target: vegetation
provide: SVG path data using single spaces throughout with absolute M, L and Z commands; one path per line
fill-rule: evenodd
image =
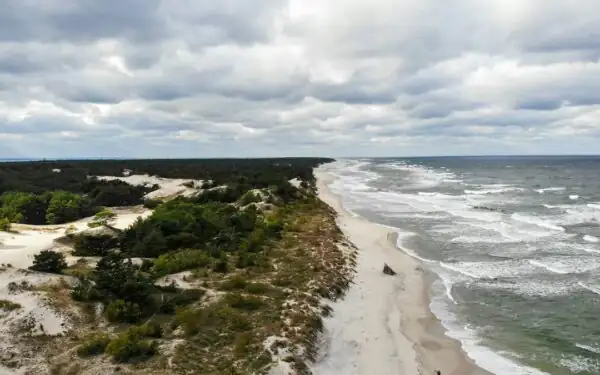
M 44 250 L 34 256 L 33 265 L 29 267 L 29 269 L 40 272 L 53 273 L 61 274 L 64 269 L 68 267 L 67 263 L 66 263 L 64 254 L 60 253 L 50 250 Z
M 74 238 L 74 255 L 83 256 L 106 256 L 110 250 L 118 248 L 120 244 L 119 238 L 111 234 L 95 234 L 91 235 L 83 233 L 71 236 Z
M 9 311 L 11 311 L 22 308 L 22 305 L 19 304 L 8 300 L 5 300 L 1 299 L 0 302 L 0 310 Z
M 148 358 L 157 353 L 157 346 L 155 341 L 147 340 L 144 339 L 134 331 L 127 331 L 111 341 L 106 347 L 106 353 L 112 356 L 114 361 L 122 363 L 129 362 L 135 360 L 140 361 Z
M 0 218 L 0 231 L 5 231 L 7 232 L 11 230 L 11 225 L 10 221 L 6 218 Z
M 298 369 L 314 355 L 316 335 L 322 327 L 321 316 L 329 310 L 319 302 L 321 297 L 338 298 L 348 285 L 351 265 L 339 249 L 340 233 L 337 229 L 332 211 L 316 198 L 312 169 L 320 159 L 265 159 L 261 160 L 44 162 L 37 166 L 61 168 L 60 179 L 70 175 L 81 184 L 64 184 L 56 213 L 57 217 L 71 216 L 86 199 L 96 215 L 89 226 L 106 229 L 67 234 L 76 255 L 102 257 L 94 268 L 71 267 L 68 272 L 79 278 L 67 297 L 77 301 L 90 321 L 80 327 L 82 334 L 64 340 L 69 346 L 76 342 L 78 355 L 84 357 L 96 355 L 110 356 L 116 363 L 137 363 L 126 368 L 136 373 L 178 373 L 218 374 L 225 373 L 266 373 L 272 361 L 271 349 L 263 346 L 268 336 L 282 337 L 276 344 L 293 354 L 287 359 Z M 111 229 L 113 215 L 111 210 L 98 210 L 97 194 L 90 194 L 90 187 L 82 187 L 80 177 L 90 175 L 120 175 L 125 167 L 133 172 L 204 181 L 201 193 L 187 198 L 179 197 L 163 201 L 139 200 L 153 213 L 122 231 Z M 23 187 L 21 193 L 35 196 L 56 194 L 58 187 L 43 179 L 32 178 L 23 185 L 45 187 L 40 191 Z M 84 335 L 106 325 L 106 335 Z M 95 360 L 88 358 L 79 362 L 81 366 L 92 366 Z M 302 182 L 298 189 L 287 181 L 295 177 Z M 51 198 L 41 216 L 46 222 Z M 100 183 L 93 178 L 86 179 L 86 185 Z M 108 189 L 127 187 L 116 185 L 100 185 Z M 14 175 L 25 181 L 25 175 L 14 171 Z M 0 175 L 5 172 L 0 165 Z
M 112 226 L 116 218 L 116 214 L 112 211 L 108 209 L 103 209 L 97 213 L 92 220 L 88 225 L 90 228 L 94 228 L 103 226 L 107 227 Z
M 105 334 L 92 334 L 84 339 L 84 341 L 77 350 L 77 354 L 82 357 L 103 354 L 111 340 L 109 335 Z

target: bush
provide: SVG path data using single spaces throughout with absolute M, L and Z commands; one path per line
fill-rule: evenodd
M 248 191 L 242 196 L 240 200 L 240 204 L 241 206 L 245 206 L 251 203 L 257 203 L 262 201 L 262 199 L 260 195 L 255 193 L 251 191 Z
M 103 226 L 109 226 L 113 225 L 116 218 L 116 214 L 111 210 L 105 208 L 97 213 L 94 217 L 91 222 L 88 223 L 88 227 L 93 228 Z
M 65 256 L 61 253 L 56 252 L 51 250 L 44 250 L 34 256 L 33 265 L 28 268 L 35 271 L 53 273 L 62 273 L 63 269 L 67 268 L 67 264 L 65 260 Z
M 11 230 L 11 224 L 9 220 L 5 218 L 0 218 L 0 231 L 5 231 L 7 232 Z
M 107 255 L 109 250 L 119 247 L 119 239 L 114 236 L 108 234 L 98 235 L 89 235 L 81 234 L 76 236 L 75 235 L 74 255 L 83 256 L 103 256 Z
M 154 262 L 152 270 L 155 276 L 159 277 L 165 275 L 177 273 L 182 271 L 196 268 L 209 266 L 213 262 L 212 258 L 201 250 L 195 249 L 186 249 L 159 256 Z
M 163 334 L 162 328 L 159 323 L 152 321 L 139 326 L 131 328 L 130 331 L 135 334 L 139 335 L 140 337 L 161 338 Z
M 241 290 L 245 289 L 248 284 L 247 280 L 244 278 L 240 276 L 237 275 L 232 277 L 228 280 L 222 282 L 219 289 L 228 291 L 233 290 Z
M 143 201 L 143 206 L 148 209 L 154 209 L 156 208 L 163 203 L 162 200 L 156 199 L 152 199 L 148 198 Z
M 8 300 L 0 300 L 0 310 L 11 311 L 22 308 L 22 305 L 18 303 L 13 302 Z
M 89 356 L 98 355 L 104 353 L 108 344 L 110 343 L 111 339 L 107 334 L 95 334 L 85 339 L 84 343 L 77 348 L 77 354 L 82 357 Z
M 222 251 L 219 257 L 219 261 L 215 264 L 214 268 L 213 268 L 215 272 L 222 273 L 227 273 L 229 270 L 228 262 L 228 258 L 226 254 Z
M 132 331 L 128 331 L 118 336 L 119 337 L 111 341 L 106 347 L 106 353 L 112 356 L 114 361 L 121 363 L 129 362 L 133 360 L 143 360 L 148 358 L 157 353 L 157 345 L 155 341 L 142 340 L 138 333 Z
M 139 305 L 134 303 L 123 301 L 125 300 L 115 300 L 108 305 L 106 309 L 106 316 L 109 322 L 118 323 L 136 323 L 141 319 L 142 315 Z
M 245 288 L 248 293 L 255 294 L 264 294 L 270 291 L 271 289 L 268 284 L 258 283 L 250 283 Z
M 243 296 L 239 294 L 229 294 L 224 298 L 229 306 L 236 309 L 247 310 L 257 310 L 264 306 L 265 304 L 261 298 L 250 296 Z

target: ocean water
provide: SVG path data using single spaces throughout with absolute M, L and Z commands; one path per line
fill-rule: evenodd
M 341 160 L 323 167 L 337 178 L 330 186 L 333 192 L 341 196 L 343 205 L 352 212 L 374 222 L 399 228 L 399 246 L 422 262 L 439 277 L 431 289 L 431 308 L 447 329 L 449 335 L 461 341 L 465 350 L 479 365 L 498 375 L 516 374 L 600 374 L 600 157 L 449 157 L 445 158 L 417 158 Z

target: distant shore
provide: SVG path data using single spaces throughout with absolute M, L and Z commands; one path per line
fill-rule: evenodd
M 338 197 L 331 193 L 327 185 L 333 181 L 333 176 L 317 168 L 316 173 L 319 197 L 338 213 L 338 225 L 345 235 L 358 249 L 358 262 L 354 282 L 344 299 L 333 303 L 333 315 L 325 320 L 325 330 L 322 355 L 312 368 L 315 375 L 332 375 L 336 374 L 357 375 L 367 374 L 388 375 L 399 375 L 434 374 L 437 369 L 444 375 L 490 375 L 490 373 L 476 366 L 462 350 L 459 342 L 445 335 L 442 325 L 430 310 L 428 292 L 431 278 L 419 262 L 396 247 L 396 234 L 388 229 L 351 214 L 343 208 Z M 392 276 L 382 273 L 384 264 L 388 264 L 398 275 Z

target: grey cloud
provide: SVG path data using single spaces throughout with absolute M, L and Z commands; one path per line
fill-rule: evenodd
M 151 156 L 166 152 L 176 155 L 243 153 L 253 155 L 301 153 L 305 154 L 398 152 L 394 142 L 404 142 L 402 148 L 417 153 L 452 151 L 454 142 L 471 151 L 491 145 L 510 147 L 504 137 L 527 140 L 535 134 L 547 134 L 579 126 L 593 127 L 600 119 L 597 69 L 600 46 L 594 38 L 599 35 L 600 11 L 588 0 L 567 7 L 566 0 L 549 3 L 533 0 L 528 7 L 508 7 L 498 0 L 483 1 L 464 0 L 412 2 L 404 0 L 364 2 L 345 0 L 291 2 L 284 0 L 234 0 L 221 2 L 165 0 L 100 1 L 50 0 L 7 0 L 0 15 L 0 135 L 28 135 L 22 144 L 36 143 L 35 134 L 45 134 L 48 153 L 108 152 L 97 145 L 103 142 L 114 147 L 116 153 Z M 308 12 L 299 18 L 286 13 L 294 7 Z M 61 148 L 59 143 L 68 141 L 70 146 Z M 588 137 L 598 136 L 590 129 Z

